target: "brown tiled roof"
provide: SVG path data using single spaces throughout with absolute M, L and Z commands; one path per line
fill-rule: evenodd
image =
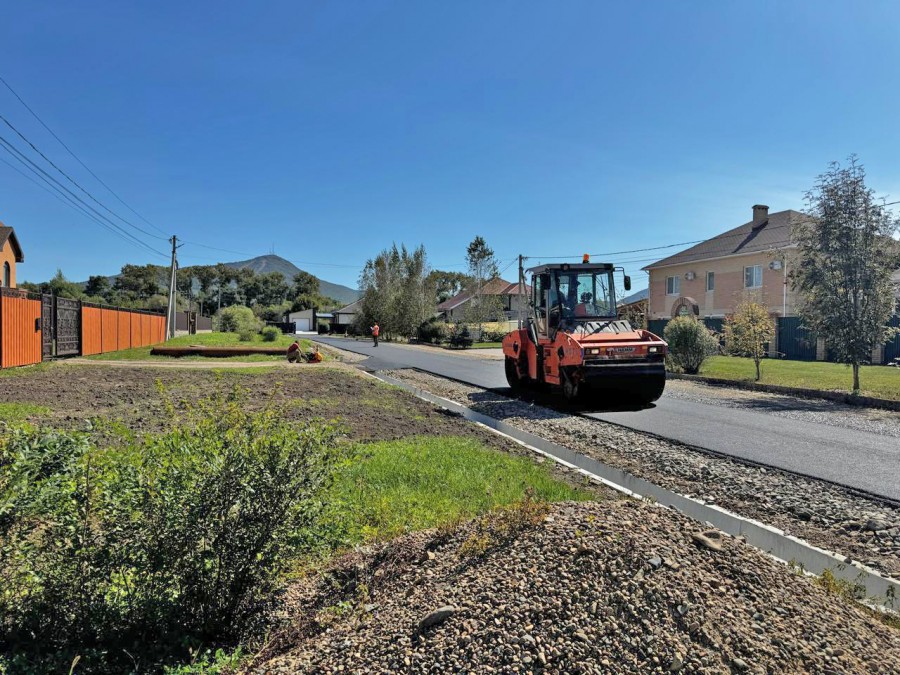
M 692 247 L 646 266 L 643 270 L 734 255 L 764 252 L 787 247 L 792 244 L 791 233 L 794 224 L 810 217 L 793 209 L 770 214 L 766 220 L 756 225 L 751 221 L 698 244 Z
M 483 289 L 483 294 L 496 296 L 517 295 L 519 291 L 518 283 L 508 282 L 498 277 L 487 282 Z M 444 301 L 437 306 L 438 312 L 450 311 L 468 301 L 472 296 L 472 292 L 468 291 L 462 291 L 462 292 Z M 530 292 L 530 288 L 527 284 L 525 288 L 526 293 Z
M 13 228 L 5 226 L 0 222 L 0 250 L 4 247 L 7 241 L 9 241 L 13 249 L 16 262 L 24 262 L 24 256 L 15 234 Z

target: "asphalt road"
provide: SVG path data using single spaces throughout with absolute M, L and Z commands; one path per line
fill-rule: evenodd
M 900 444 L 895 437 L 776 416 L 761 410 L 738 409 L 671 398 L 664 396 L 648 409 L 589 413 L 592 417 L 724 454 L 823 479 L 900 501 Z M 370 357 L 361 364 L 371 370 L 414 368 L 486 388 L 507 390 L 502 361 L 474 357 L 469 354 L 392 345 L 383 343 L 376 349 L 369 341 L 356 341 L 340 338 L 315 338 L 324 343 Z M 798 398 L 797 405 L 802 408 L 803 400 Z

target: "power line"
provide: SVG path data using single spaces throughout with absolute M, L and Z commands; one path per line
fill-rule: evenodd
M 80 190 L 90 199 L 102 208 L 120 220 L 136 230 L 150 237 L 166 240 L 166 238 L 153 234 L 142 228 L 135 225 L 110 209 L 82 186 L 66 172 L 45 155 L 40 149 L 21 132 L 4 116 L 0 113 L 0 119 L 39 155 L 49 164 Z
M 104 187 L 123 205 L 138 217 L 159 232 L 165 235 L 165 232 L 144 217 L 128 204 L 87 166 L 62 140 L 59 136 L 50 129 L 47 125 L 10 85 L 1 75 L 0 81 L 31 114 L 62 146 L 82 167 Z
M 165 255 L 154 249 L 149 245 L 123 229 L 108 218 L 85 202 L 74 193 L 60 183 L 2 136 L 0 134 L 0 146 L 44 182 L 62 195 L 68 204 L 107 229 L 118 234 L 132 243 L 138 244 L 154 254 L 165 257 Z M 86 209 L 93 213 L 87 213 Z

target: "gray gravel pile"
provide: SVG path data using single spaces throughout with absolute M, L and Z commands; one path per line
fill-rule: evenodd
M 677 513 L 632 501 L 556 504 L 543 521 L 484 542 L 484 524 L 469 523 L 450 533 L 418 533 L 377 548 L 350 554 L 327 571 L 298 582 L 288 595 L 289 624 L 247 670 L 254 673 L 638 673 L 895 672 L 900 660 L 900 631 L 881 622 L 870 611 L 826 593 L 812 581 L 739 541 L 713 531 L 700 533 L 695 523 Z
M 745 464 L 594 419 L 563 413 L 535 404 L 505 397 L 496 393 L 412 370 L 390 372 L 394 377 L 540 436 L 679 493 L 717 504 L 734 512 L 777 527 L 820 547 L 862 562 L 894 578 L 900 578 L 900 510 L 893 505 L 871 499 L 835 485 L 783 472 Z

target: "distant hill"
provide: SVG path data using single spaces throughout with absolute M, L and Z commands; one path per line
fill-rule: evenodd
M 272 272 L 278 272 L 285 276 L 288 282 L 292 281 L 294 276 L 302 270 L 288 260 L 276 255 L 262 255 L 249 260 L 224 263 L 228 267 L 239 269 L 249 268 L 258 274 L 264 274 Z M 320 293 L 325 296 L 333 298 L 347 304 L 351 303 L 358 299 L 360 295 L 359 291 L 337 284 L 320 279 Z
M 620 300 L 618 304 L 621 305 L 629 304 L 641 300 L 646 300 L 649 296 L 649 289 L 643 289 L 632 294 Z

